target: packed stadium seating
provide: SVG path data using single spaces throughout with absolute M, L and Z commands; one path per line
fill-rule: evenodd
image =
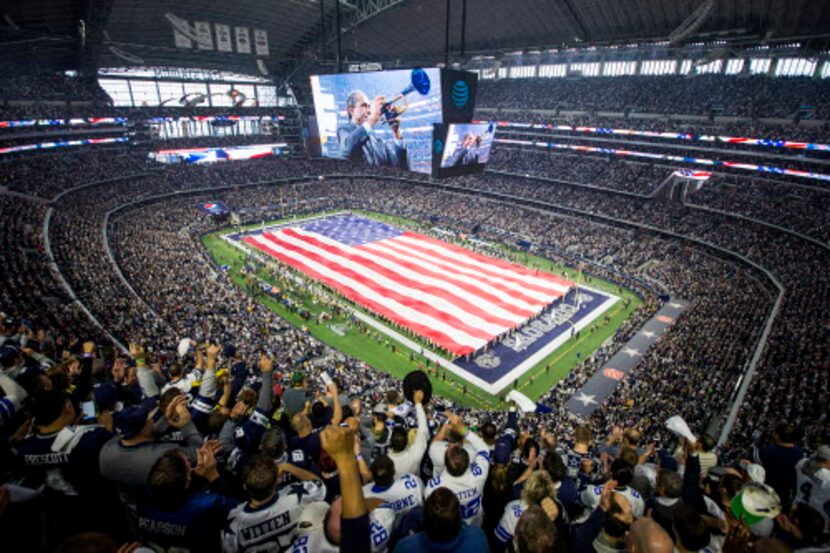
M 296 135 L 286 155 L 211 163 L 156 163 L 152 150 L 271 143 L 272 135 L 157 138 L 142 135 L 129 144 L 83 145 L 59 151 L 4 154 L 0 162 L 0 528 L 4 551 L 142 553 L 152 552 L 401 553 L 426 551 L 542 553 L 830 551 L 830 322 L 830 191 L 825 182 L 796 174 L 718 166 L 680 197 L 667 192 L 694 163 L 541 147 L 543 142 L 705 157 L 826 174 L 827 148 L 514 126 L 527 123 L 828 143 L 830 80 L 816 77 L 773 78 L 743 74 L 480 79 L 476 119 L 501 122 L 485 173 L 444 178 L 305 155 Z M 265 229 L 268 221 L 342 212 L 367 214 L 497 259 L 524 264 L 531 253 L 571 274 L 579 286 L 597 281 L 637 298 L 629 313 L 588 356 L 577 351 L 573 368 L 527 405 L 507 394 L 533 385 L 524 378 L 485 399 L 439 366 L 442 350 L 407 374 L 370 352 L 337 349 L 322 337 L 347 334 L 400 354 L 349 298 L 291 268 L 225 243 L 209 246 L 218 230 Z M 96 80 L 33 68 L 0 84 L 0 119 L 119 116 L 137 122 L 159 116 L 311 114 L 311 108 L 115 107 Z M 593 378 L 610 370 L 617 386 L 589 416 L 579 417 L 565 405 Z M 626 347 L 664 307 L 682 299 L 685 308 L 646 352 Z M 0 129 L 0 147 L 71 134 L 68 129 Z M 608 366 L 613 356 L 627 351 L 638 360 L 625 375 Z M 423 348 L 406 352 L 413 367 L 428 342 L 397 328 Z M 228 205 L 231 218 L 207 215 L 202 207 Z M 325 325 L 329 313 L 343 317 L 343 328 Z M 816 122 L 799 120 L 805 105 Z M 309 315 L 308 305 L 325 306 L 321 314 Z M 300 82 L 297 98 L 312 98 Z M 581 331 L 593 334 L 607 319 Z

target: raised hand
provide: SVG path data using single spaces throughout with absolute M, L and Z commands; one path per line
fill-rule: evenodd
M 129 343 L 129 350 L 130 354 L 135 360 L 144 359 L 145 355 L 145 351 L 144 347 L 139 344 L 135 343 Z
M 261 352 L 259 356 L 259 368 L 262 373 L 269 373 L 273 371 L 273 366 L 274 362 L 273 358 L 272 358 Z
M 354 431 L 347 427 L 333 426 L 329 425 L 320 434 L 320 440 L 323 448 L 338 464 L 345 460 L 354 459 L 355 435 Z

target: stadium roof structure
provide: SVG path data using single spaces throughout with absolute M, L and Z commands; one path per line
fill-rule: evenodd
M 449 41 L 456 60 L 463 47 L 465 55 L 520 49 L 670 40 L 677 45 L 685 41 L 724 40 L 743 44 L 796 40 L 817 51 L 826 49 L 830 41 L 830 0 L 236 0 L 232 2 L 213 0 L 28 0 L 7 4 L 0 12 L 0 53 L 3 59 L 32 60 L 34 55 L 41 63 L 69 68 L 73 65 L 114 66 L 135 65 L 247 70 L 253 73 L 282 74 L 303 63 L 334 59 L 336 30 L 335 5 L 339 1 L 342 53 L 346 61 L 391 61 L 402 64 L 441 60 L 444 54 L 447 15 L 449 11 Z M 267 37 L 267 56 L 255 50 L 263 37 Z

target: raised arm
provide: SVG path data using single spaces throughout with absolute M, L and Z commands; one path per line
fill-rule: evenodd
M 258 396 L 257 409 L 269 414 L 272 406 L 273 388 L 273 358 L 268 357 L 264 353 L 260 353 L 259 362 L 259 368 L 262 374 L 262 384 Z
M 143 346 L 130 342 L 129 347 L 130 355 L 135 359 L 137 367 L 137 376 L 140 387 L 145 397 L 149 398 L 159 396 L 159 389 L 156 383 L 151 370 L 148 367 L 146 363 L 146 355 Z
M 322 448 L 334 459 L 339 472 L 341 493 L 343 500 L 341 519 L 342 540 L 341 551 L 351 553 L 369 553 L 371 549 L 368 512 L 362 489 L 362 483 L 354 453 L 354 432 L 349 428 L 333 426 L 327 426 L 320 435 Z

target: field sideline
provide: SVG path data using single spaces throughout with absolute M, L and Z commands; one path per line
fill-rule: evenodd
M 610 292 L 630 301 L 626 308 L 624 301 L 620 301 L 608 312 L 610 324 L 602 325 L 593 333 L 583 331 L 580 336 L 572 338 L 519 378 L 518 389 L 533 400 L 538 399 L 578 364 L 577 351 L 584 360 L 617 330 L 642 302 L 635 294 L 612 283 L 592 278 L 588 284 L 593 288 Z M 368 334 L 349 326 L 345 336 L 339 336 L 328 325 L 347 322 L 348 316 L 343 316 L 319 325 L 313 320 L 305 321 L 272 298 L 263 295 L 257 298 L 291 324 L 307 327 L 309 332 L 319 340 L 348 355 L 362 360 L 372 366 L 400 378 L 426 362 L 424 358 L 399 344 L 392 351 L 392 339 L 378 333 Z M 499 397 L 486 393 L 449 372 L 441 369 L 446 378 L 431 376 L 436 393 L 470 407 L 499 409 L 505 406 Z M 222 235 L 236 231 L 228 227 L 202 237 L 203 243 L 216 262 L 230 267 L 229 276 L 238 286 L 245 288 L 245 277 L 241 272 L 244 265 L 244 254 L 221 239 Z M 574 269 L 501 245 L 503 249 L 518 263 L 576 280 L 580 277 Z M 426 230 L 429 226 L 384 214 L 356 211 L 356 213 L 404 228 Z M 291 296 L 314 316 L 324 309 L 313 302 L 311 297 Z M 265 269 L 257 273 L 258 277 L 267 282 L 275 282 Z M 292 219 L 268 221 L 271 225 Z M 253 224 L 243 228 L 256 229 L 261 225 Z M 547 374 L 544 367 L 551 365 Z M 368 315 L 372 312 L 359 309 Z

